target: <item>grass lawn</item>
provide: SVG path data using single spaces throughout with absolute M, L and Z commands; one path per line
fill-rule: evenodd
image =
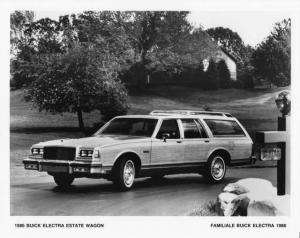
M 277 117 L 279 114 L 274 102 L 274 99 L 277 92 L 285 88 L 258 90 L 224 89 L 215 91 L 205 91 L 189 87 L 175 86 L 158 86 L 137 92 L 130 92 L 130 109 L 129 114 L 144 114 L 156 109 L 185 109 L 202 110 L 205 105 L 214 110 L 230 112 L 240 120 L 250 133 L 253 138 L 255 131 L 262 130 L 276 130 L 277 126 Z M 11 166 L 21 166 L 22 159 L 26 156 L 31 145 L 38 142 L 43 141 L 60 138 L 76 138 L 84 136 L 77 129 L 78 124 L 76 114 L 66 113 L 59 115 L 54 115 L 39 111 L 30 104 L 23 101 L 23 90 L 11 91 L 10 98 L 10 140 L 11 162 Z M 99 112 L 93 112 L 88 114 L 83 114 L 86 127 L 91 127 L 102 119 Z

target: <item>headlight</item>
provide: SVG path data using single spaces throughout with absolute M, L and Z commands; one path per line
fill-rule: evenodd
M 79 154 L 81 158 L 82 157 L 92 157 L 93 155 L 94 150 L 88 149 L 83 149 L 85 150 L 80 150 Z
M 44 153 L 44 149 L 42 148 L 32 148 L 31 151 L 32 155 L 43 155 Z

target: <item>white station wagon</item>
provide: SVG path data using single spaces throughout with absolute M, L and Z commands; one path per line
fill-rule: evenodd
M 238 120 L 228 113 L 200 111 L 166 111 L 156 110 L 147 115 L 129 115 L 115 117 L 98 130 L 93 136 L 79 139 L 62 139 L 38 143 L 31 147 L 31 154 L 23 161 L 25 169 L 43 171 L 54 177 L 56 184 L 64 188 L 70 186 L 75 178 L 83 177 L 94 178 L 104 178 L 113 181 L 121 190 L 129 190 L 132 186 L 136 177 L 152 177 L 159 178 L 169 174 L 190 173 L 200 173 L 210 182 L 220 182 L 224 178 L 227 166 L 246 164 L 251 162 L 252 148 L 253 142 L 245 129 Z

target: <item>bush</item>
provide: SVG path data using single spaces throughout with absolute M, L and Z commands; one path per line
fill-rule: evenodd
M 235 87 L 237 88 L 248 89 L 252 89 L 254 86 L 254 78 L 251 73 L 247 72 L 240 72 L 238 75 L 237 80 L 234 84 Z
M 203 89 L 208 90 L 216 90 L 219 88 L 219 84 L 218 75 L 215 62 L 211 59 L 209 62 L 209 65 L 207 70 L 204 74 L 203 82 L 202 87 Z
M 194 81 L 193 83 L 196 87 L 201 88 L 203 88 L 204 79 L 205 75 L 205 72 L 203 70 L 204 67 L 202 62 L 201 62 L 196 70 L 195 75 Z
M 146 73 L 144 68 L 142 64 L 139 62 L 134 64 L 128 69 L 128 70 L 123 73 L 120 77 L 122 81 L 123 82 L 128 85 L 135 87 L 136 86 L 140 86 L 144 84 L 145 84 Z
M 224 60 L 220 60 L 217 64 L 217 68 L 218 76 L 221 89 L 222 88 L 230 88 L 232 86 L 231 82 L 230 73 L 225 61 Z
M 285 74 L 281 72 L 280 74 L 279 72 L 279 74 L 275 76 L 274 83 L 277 86 L 282 87 L 290 85 L 290 79 L 288 77 L 287 78 Z
M 107 121 L 118 115 L 125 115 L 129 107 L 127 103 L 128 95 L 127 96 L 127 91 L 123 84 L 121 84 L 119 80 L 115 79 L 111 79 L 108 84 L 106 83 L 101 94 L 100 99 L 102 102 L 99 108 L 98 108 L 101 112 L 103 121 Z

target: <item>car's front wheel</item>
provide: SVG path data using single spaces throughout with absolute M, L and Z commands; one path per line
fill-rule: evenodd
M 74 177 L 68 174 L 54 174 L 53 177 L 55 182 L 58 186 L 62 188 L 66 188 L 70 187 L 70 186 L 73 182 L 74 181 Z
M 135 164 L 133 160 L 131 159 L 123 159 L 125 160 L 121 160 L 117 165 L 115 169 L 114 182 L 115 185 L 120 189 L 124 191 L 125 190 L 129 190 L 133 185 L 135 177 L 136 170 L 135 169 Z
M 205 170 L 204 176 L 208 182 L 212 183 L 216 183 L 220 182 L 224 179 L 226 172 L 226 165 L 225 160 L 223 156 L 218 154 L 216 154 L 211 156 L 210 156 L 207 162 Z

